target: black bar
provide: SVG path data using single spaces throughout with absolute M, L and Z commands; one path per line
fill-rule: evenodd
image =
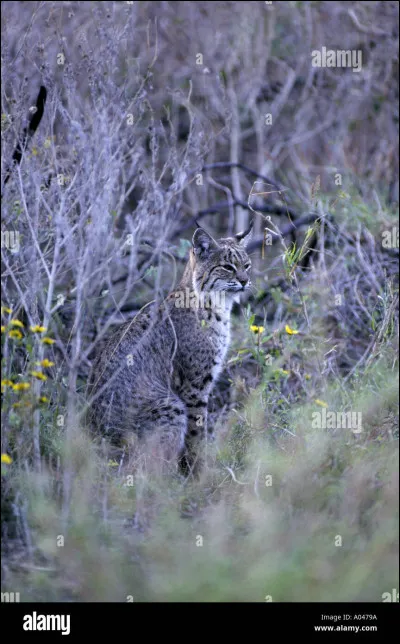
M 250 639 L 256 637 L 266 641 L 272 638 L 284 642 L 289 635 L 322 641 L 328 636 L 342 638 L 344 633 L 358 639 L 365 637 L 383 642 L 395 632 L 399 614 L 397 602 L 367 603 L 255 603 L 159 603 L 124 602 L 118 603 L 2 603 L 2 630 L 16 641 L 22 640 L 31 641 L 37 639 L 69 641 L 80 641 L 87 635 L 114 642 L 122 637 L 129 637 L 129 641 L 136 641 L 142 633 L 152 639 L 159 633 L 161 639 L 174 638 L 180 633 L 195 633 L 196 637 L 201 637 L 203 630 L 205 637 L 215 640 L 220 633 L 226 643 L 232 637 Z M 38 630 L 43 626 L 59 630 Z M 23 629 L 30 627 L 35 630 Z

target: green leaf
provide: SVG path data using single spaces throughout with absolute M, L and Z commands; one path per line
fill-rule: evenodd
M 185 239 L 180 239 L 179 242 L 179 246 L 177 250 L 177 253 L 180 258 L 183 259 L 186 257 L 191 247 L 191 243 L 189 240 Z
M 146 271 L 144 276 L 147 277 L 151 277 L 156 276 L 157 272 L 157 268 L 154 266 L 150 266 Z

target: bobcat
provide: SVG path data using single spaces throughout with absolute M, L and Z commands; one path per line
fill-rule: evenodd
M 197 228 L 193 236 L 189 259 L 179 286 L 159 306 L 145 305 L 133 320 L 122 325 L 95 359 L 89 379 L 89 390 L 91 410 L 91 424 L 97 429 L 118 439 L 132 431 L 142 437 L 156 432 L 167 460 L 176 462 L 182 474 L 198 473 L 201 462 L 201 446 L 206 438 L 212 439 L 213 429 L 207 426 L 207 407 L 209 395 L 221 369 L 230 341 L 230 316 L 232 305 L 240 293 L 251 286 L 248 272 L 252 264 L 245 249 L 252 233 L 252 223 L 244 233 L 215 241 L 203 228 Z

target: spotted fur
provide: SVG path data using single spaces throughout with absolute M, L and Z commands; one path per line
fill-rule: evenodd
M 113 335 L 94 361 L 89 381 L 89 400 L 91 407 L 91 424 L 97 429 L 119 439 L 128 432 L 135 432 L 141 437 L 157 432 L 168 459 L 175 459 L 186 474 L 197 469 L 201 461 L 201 449 L 205 438 L 212 438 L 213 428 L 207 424 L 207 407 L 209 395 L 222 367 L 230 340 L 230 316 L 233 303 L 239 294 L 250 287 L 249 271 L 251 263 L 245 249 L 253 230 L 251 224 L 248 230 L 232 238 L 214 240 L 204 229 L 198 228 L 193 236 L 189 259 L 180 284 L 159 307 L 147 306 L 130 322 L 125 324 Z M 189 292 L 197 297 L 209 293 L 215 296 L 215 305 L 209 308 L 198 305 L 178 306 L 179 296 Z

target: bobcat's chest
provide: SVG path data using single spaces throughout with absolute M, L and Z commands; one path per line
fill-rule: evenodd
M 205 335 L 212 348 L 212 353 L 213 359 L 211 367 L 211 372 L 215 381 L 222 367 L 230 342 L 230 322 L 229 317 L 213 313 L 206 322 L 204 329 Z
M 214 312 L 207 311 L 199 315 L 192 314 L 190 321 L 192 325 L 186 324 L 181 327 L 182 335 L 178 337 L 178 350 L 175 358 L 173 384 L 178 390 L 188 384 L 197 388 L 203 386 L 205 382 L 215 382 L 221 370 L 230 343 L 230 324 L 229 317 L 218 314 Z

